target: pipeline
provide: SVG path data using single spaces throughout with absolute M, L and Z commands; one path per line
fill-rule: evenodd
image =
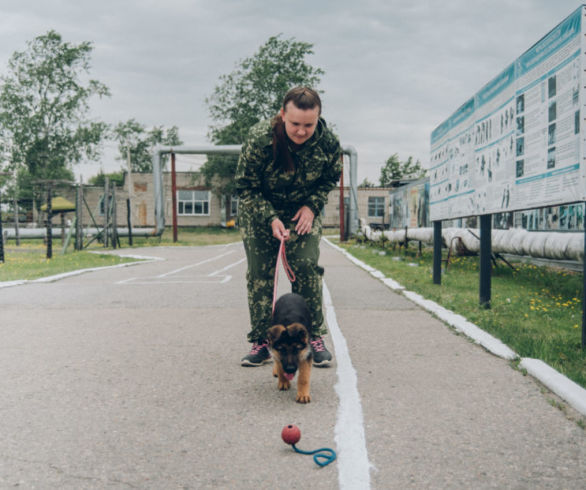
M 47 228 L 19 228 L 18 236 L 22 239 L 45 239 L 47 236 Z M 136 228 L 132 227 L 132 235 L 135 236 L 148 237 L 156 235 L 156 228 Z M 103 229 L 93 228 L 83 228 L 82 233 L 83 237 L 91 237 L 103 232 Z M 3 228 L 4 239 L 16 239 L 16 232 L 14 228 Z M 52 237 L 55 239 L 59 239 L 62 235 L 62 231 L 60 227 L 52 227 Z M 119 237 L 129 235 L 129 228 L 117 228 L 117 233 Z
M 584 255 L 584 232 L 533 232 L 522 229 L 511 229 L 509 230 L 492 230 L 492 252 L 513 255 L 555 260 L 562 260 L 583 261 Z M 387 231 L 372 230 L 364 221 L 360 220 L 360 232 L 367 240 L 378 241 L 384 239 L 390 242 L 405 242 L 406 239 L 431 244 L 433 243 L 433 228 L 410 228 Z M 455 254 L 479 253 L 480 248 L 479 229 L 455 228 L 446 228 L 441 230 L 443 246 L 447 248 L 457 243 Z

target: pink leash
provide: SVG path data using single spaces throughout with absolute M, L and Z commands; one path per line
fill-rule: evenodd
M 274 279 L 274 284 L 273 297 L 272 310 L 273 314 L 274 312 L 277 296 L 278 277 L 279 267 L 279 261 L 281 260 L 286 274 L 290 282 L 295 282 L 295 275 L 293 271 L 289 265 L 287 261 L 285 250 L 285 241 L 282 237 L 280 244 L 276 263 L 276 267 Z

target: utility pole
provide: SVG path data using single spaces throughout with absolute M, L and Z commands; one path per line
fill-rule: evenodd
M 4 263 L 5 261 L 4 248 L 4 239 L 2 221 L 2 204 L 1 191 L 1 187 L 0 189 L 0 263 Z M 0 175 L 10 175 L 7 173 L 0 173 Z
M 4 263 L 5 262 L 4 249 L 4 240 L 2 222 L 2 207 L 1 190 L 0 193 L 0 263 Z
M 49 183 L 47 194 L 47 236 L 47 243 L 46 258 L 51 260 L 52 256 L 52 187 Z
M 130 145 L 127 145 L 127 154 L 128 176 L 128 187 L 127 210 L 127 216 L 129 239 L 129 245 L 131 246 L 133 245 L 132 230 L 132 202 L 133 192 L 132 173 L 131 164 Z
M 17 174 L 16 168 L 14 171 L 14 180 L 15 184 L 14 191 L 13 203 L 14 207 L 14 212 L 15 234 L 15 238 L 16 246 L 20 246 L 19 220 L 19 209 L 17 191 L 18 193 Z

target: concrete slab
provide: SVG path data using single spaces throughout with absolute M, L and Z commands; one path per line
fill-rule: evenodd
M 131 267 L 98 271 L 46 284 L 29 284 L 0 289 L 0 414 L 0 432 L 3 436 L 0 460 L 0 487 L 32 488 L 354 488 L 339 476 L 339 461 L 321 469 L 309 458 L 295 453 L 279 439 L 282 426 L 293 422 L 302 429 L 301 449 L 333 446 L 340 403 L 335 387 L 346 374 L 334 367 L 312 370 L 312 404 L 296 405 L 293 392 L 278 392 L 269 366 L 243 369 L 238 363 L 249 347 L 244 338 L 248 330 L 244 253 L 240 243 L 231 246 L 191 248 L 152 248 L 131 251 L 135 255 L 156 255 L 164 260 Z M 550 403 L 537 384 L 451 329 L 353 264 L 335 250 L 325 245 L 322 249 L 325 278 L 356 376 L 368 458 L 376 469 L 371 472 L 371 488 L 585 488 L 585 432 Z M 285 275 L 281 275 L 279 291 L 287 290 Z

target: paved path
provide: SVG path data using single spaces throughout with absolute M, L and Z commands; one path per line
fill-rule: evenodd
M 241 244 L 227 246 L 192 248 L 150 248 L 131 252 L 165 259 L 140 265 L 93 272 L 45 284 L 29 284 L 0 290 L 0 488 L 135 488 L 162 489 L 357 488 L 361 489 L 446 488 L 582 489 L 586 487 L 586 438 L 584 430 L 551 403 L 536 382 L 464 338 L 348 261 L 344 256 L 327 245 L 321 246 L 326 286 L 331 296 L 330 321 L 335 323 L 325 342 L 336 349 L 337 361 L 330 369 L 313 369 L 311 405 L 296 405 L 293 392 L 278 392 L 270 367 L 241 368 L 238 359 L 248 351 L 245 336 L 248 326 L 244 280 L 245 264 Z M 283 425 L 295 423 L 302 429 L 301 450 L 329 446 L 338 450 L 338 461 L 321 469 L 309 457 L 296 454 L 279 439 Z

